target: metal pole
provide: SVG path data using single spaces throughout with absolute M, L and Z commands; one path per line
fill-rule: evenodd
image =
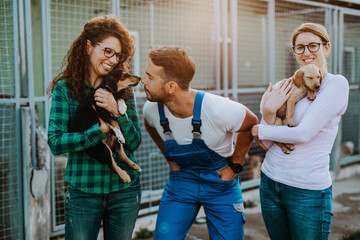
M 269 83 L 275 83 L 275 0 L 269 0 L 268 5 L 268 31 L 269 35 L 268 50 L 268 64 L 269 68 L 268 71 Z
M 21 0 L 18 6 L 18 1 L 12 1 L 13 5 L 13 39 L 14 45 L 13 49 L 14 53 L 14 67 L 15 89 L 15 100 L 16 98 L 15 106 L 16 136 L 16 149 L 18 150 L 16 155 L 17 169 L 17 193 L 19 198 L 18 203 L 18 217 L 20 225 L 19 226 L 19 237 L 24 240 L 24 234 L 25 230 L 24 228 L 25 224 L 24 211 L 24 201 L 23 186 L 23 182 L 22 160 L 21 150 L 22 148 L 21 135 L 20 106 L 20 102 L 18 101 L 20 98 L 20 78 L 19 71 L 20 73 L 19 65 L 21 58 L 20 59 L 19 46 L 19 21 L 22 11 L 18 11 L 20 5 L 22 7 Z
M 222 69 L 223 85 L 224 95 L 228 97 L 228 1 L 224 0 L 225 1 L 221 1 L 222 22 L 222 26 L 223 32 L 222 31 L 223 40 L 222 51 L 223 49 L 222 56 L 223 56 L 222 61 Z
M 216 73 L 215 71 L 216 77 L 215 79 L 216 83 L 216 91 L 218 95 L 221 89 L 221 53 L 220 49 L 221 45 L 221 40 L 222 42 L 221 36 L 220 23 L 221 25 L 220 10 L 220 1 L 218 0 L 214 0 L 214 9 L 215 29 L 215 63 Z
M 237 101 L 238 100 L 238 96 L 236 92 L 238 85 L 238 71 L 237 73 L 238 65 L 238 50 L 237 45 L 238 47 L 237 28 L 237 14 L 238 16 L 237 0 L 231 0 L 231 7 L 230 5 L 231 13 L 231 57 L 232 85 L 232 95 L 233 99 Z

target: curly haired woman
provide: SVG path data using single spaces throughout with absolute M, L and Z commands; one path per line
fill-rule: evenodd
M 51 83 L 48 89 L 48 93 L 52 98 L 48 134 L 48 143 L 54 155 L 68 153 L 68 160 L 64 178 L 69 183 L 65 199 L 65 238 L 80 240 L 96 239 L 102 222 L 104 233 L 104 239 L 131 239 L 140 206 L 141 192 L 139 173 L 120 161 L 116 163 L 131 176 L 131 183 L 124 183 L 116 173 L 103 164 L 89 157 L 84 150 L 94 146 L 105 138 L 110 129 L 106 123 L 101 121 L 83 132 L 72 132 L 71 128 L 73 119 L 80 100 L 98 86 L 109 71 L 121 68 L 127 70 L 135 49 L 133 40 L 128 30 L 112 15 L 93 18 L 85 24 L 82 31 L 73 43 L 64 59 L 64 69 Z M 134 96 L 126 101 L 127 111 L 123 116 L 118 111 L 118 106 L 112 94 L 106 90 L 100 89 L 95 92 L 95 100 L 97 105 L 106 109 L 117 119 L 126 141 L 124 145 L 125 152 L 130 159 L 135 162 L 134 151 L 139 147 L 141 139 L 138 115 Z

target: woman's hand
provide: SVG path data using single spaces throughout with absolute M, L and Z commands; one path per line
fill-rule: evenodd
M 100 88 L 95 92 L 94 96 L 96 103 L 96 105 L 105 109 L 109 112 L 114 116 L 117 117 L 121 116 L 119 112 L 118 111 L 118 105 L 113 95 L 110 91 L 103 89 Z
M 292 93 L 294 88 L 291 79 L 284 79 L 278 84 L 274 86 L 270 83 L 270 84 L 267 90 L 264 95 L 264 99 L 263 112 L 274 113 L 283 106 L 283 105 L 287 100 Z

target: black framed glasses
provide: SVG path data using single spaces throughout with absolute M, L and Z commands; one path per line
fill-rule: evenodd
M 294 53 L 300 55 L 298 54 L 303 54 L 305 52 L 305 48 L 307 48 L 311 53 L 315 53 L 316 52 L 320 49 L 320 45 L 324 45 L 327 43 L 325 42 L 320 43 L 316 42 L 312 42 L 307 45 L 298 44 L 298 45 L 292 47 L 292 49 Z
M 99 43 L 96 42 L 94 43 L 101 47 L 104 51 L 104 56 L 108 57 L 109 58 L 114 57 L 112 56 L 116 55 L 116 59 L 117 63 L 121 63 L 125 61 L 126 59 L 126 55 L 122 53 L 117 53 L 114 49 L 106 47 L 101 46 Z

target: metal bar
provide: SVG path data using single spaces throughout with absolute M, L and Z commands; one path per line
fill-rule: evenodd
M 221 87 L 221 49 L 220 51 L 221 45 L 221 40 L 222 42 L 220 26 L 221 22 L 220 15 L 220 0 L 214 0 L 214 8 L 215 28 L 215 58 L 216 56 L 215 62 L 215 66 L 216 70 L 215 74 L 216 74 L 215 78 L 216 84 L 216 90 L 220 91 Z
M 232 86 L 232 95 L 233 99 L 237 101 L 238 99 L 238 95 L 236 94 L 236 90 L 238 87 L 238 71 L 237 73 L 238 65 L 238 50 L 237 45 L 238 47 L 238 42 L 237 33 L 238 35 L 237 28 L 237 17 L 238 11 L 237 4 L 238 0 L 231 0 L 230 4 L 231 18 L 231 56 Z
M 324 12 L 325 10 L 326 9 L 315 8 L 313 9 L 297 10 L 290 11 L 279 13 L 275 13 L 276 17 L 287 17 L 297 15 L 303 15 L 313 13 L 320 12 Z
M 339 32 L 337 36 L 338 36 L 338 54 L 339 63 L 338 72 L 335 73 L 342 74 L 343 74 L 343 52 L 344 42 L 344 38 L 343 33 L 344 35 L 344 13 L 341 11 L 340 10 L 339 17 Z
M 268 31 L 269 35 L 268 40 L 269 38 L 268 45 L 268 62 L 269 66 L 268 71 L 269 83 L 275 83 L 275 0 L 269 0 L 268 5 Z
M 50 9 L 50 5 L 49 1 L 45 0 L 41 0 L 41 15 L 42 37 L 42 43 L 43 65 L 43 74 L 44 90 L 44 94 L 43 92 L 44 97 L 35 97 L 35 101 L 44 101 L 45 107 L 45 129 L 47 130 L 49 122 L 50 102 L 46 95 L 46 89 L 48 85 L 51 81 L 52 75 L 51 71 L 52 67 L 51 54 L 51 51 L 48 50 L 51 49 L 51 24 Z
M 340 160 L 340 165 L 342 166 L 351 164 L 360 162 L 360 155 L 354 155 L 350 156 L 344 157 Z
M 18 14 L 19 24 L 20 55 L 21 65 L 21 74 L 19 87 L 18 89 L 20 94 L 20 85 L 24 87 L 26 82 L 27 72 L 26 64 L 27 62 L 26 55 L 25 30 L 26 32 L 25 21 L 26 16 L 24 9 L 25 8 L 24 4 L 25 0 L 18 0 L 18 4 L 19 16 Z M 28 240 L 30 237 L 29 226 L 29 209 L 24 207 L 29 205 L 29 193 L 27 190 L 28 183 L 24 175 L 27 176 L 27 169 L 25 172 L 25 166 L 27 167 L 28 165 L 23 163 L 23 159 L 21 156 L 21 163 L 19 167 L 21 171 L 20 175 L 22 179 L 22 196 L 23 206 L 22 210 L 23 214 L 23 225 L 24 223 L 23 232 L 23 239 Z M 24 156 L 24 149 L 21 143 L 21 152 Z M 19 116 L 21 113 L 21 109 L 19 105 Z M 20 129 L 22 128 L 19 124 Z M 20 124 L 22 123 L 20 120 Z M 21 116 L 20 119 L 21 120 Z
M 21 169 L 22 164 L 21 145 L 22 147 L 21 136 L 20 102 L 15 100 L 15 114 L 16 128 L 15 132 L 16 136 L 16 149 L 18 150 L 16 155 L 17 169 L 17 183 L 18 205 L 18 217 L 20 226 L 19 227 L 19 238 L 24 239 L 25 226 L 24 209 L 23 179 L 22 168 Z M 13 35 L 14 49 L 13 47 L 14 55 L 14 64 L 15 90 L 15 99 L 20 99 L 20 78 L 19 71 L 20 73 L 19 66 L 20 59 L 19 46 L 19 21 L 18 23 L 19 16 L 17 15 L 21 13 L 21 11 L 18 12 L 19 7 L 18 4 L 18 0 L 12 1 L 13 5 Z
M 323 7 L 326 8 L 330 7 L 331 8 L 336 8 L 336 6 L 331 5 L 324 3 L 317 2 L 313 1 L 299 0 L 287 0 L 287 2 L 292 2 L 298 4 L 303 4 L 313 6 Z
M 334 47 L 332 53 L 333 51 L 333 69 L 332 69 L 335 74 L 338 72 L 338 53 L 339 49 L 338 36 L 338 28 L 339 30 L 338 21 L 338 10 L 333 9 L 333 28 L 334 26 L 333 33 L 333 37 L 332 35 L 333 43 L 334 43 L 333 46 Z
M 20 98 L 1 98 L 0 100 L 0 104 L 12 103 L 16 102 L 20 104 L 28 103 L 29 101 L 29 99 L 27 98 L 22 98 L 18 97 Z M 34 97 L 34 100 L 35 102 L 40 101 L 46 101 L 47 99 L 47 97 L 45 96 L 37 96 L 39 97 Z M 17 94 L 20 94 L 20 90 L 19 89 Z M 20 77 L 17 72 L 16 74 Z M 21 84 L 19 83 L 18 83 L 19 85 Z M 16 94 L 16 91 L 15 92 Z
M 221 1 L 222 25 L 222 31 L 223 29 L 222 36 L 223 40 L 222 51 L 222 79 L 224 94 L 226 96 L 228 96 L 228 0 L 223 0 L 225 1 Z
M 121 20 L 120 6 L 120 2 L 119 1 L 121 0 L 112 0 L 111 3 L 112 12 L 116 17 L 120 22 Z
M 262 35 L 261 41 L 261 45 L 262 53 L 266 53 L 267 49 L 266 43 L 267 45 L 266 34 L 266 18 L 265 16 L 261 16 L 261 37 Z M 266 58 L 264 55 L 261 59 L 262 63 L 262 81 L 264 84 L 268 84 L 267 77 L 267 65 Z
M 153 46 L 154 46 L 155 42 L 155 32 L 154 17 L 155 13 L 154 12 L 154 3 L 152 0 L 149 5 L 150 17 L 150 45 Z
M 358 16 L 360 16 L 360 11 L 358 10 L 351 9 L 347 8 L 338 7 L 338 9 L 342 11 L 344 14 L 348 14 Z
M 31 162 L 33 168 L 37 168 L 36 149 L 36 137 L 35 106 L 35 97 L 33 69 L 33 61 L 32 56 L 33 58 L 32 47 L 32 38 L 31 15 L 31 0 L 24 0 L 24 12 L 25 22 L 24 20 L 25 26 L 25 34 L 26 56 L 26 74 L 28 82 L 28 92 L 29 102 L 31 121 Z

